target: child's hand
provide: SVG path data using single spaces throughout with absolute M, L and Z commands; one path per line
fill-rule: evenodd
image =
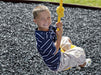
M 59 28 L 59 32 L 57 29 L 56 32 L 57 37 L 61 37 L 63 32 L 63 23 L 61 22 L 57 23 L 56 24 L 57 28 Z

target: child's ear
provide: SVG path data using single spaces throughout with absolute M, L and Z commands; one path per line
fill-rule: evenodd
M 35 19 L 34 18 L 33 21 L 36 25 L 37 23 Z

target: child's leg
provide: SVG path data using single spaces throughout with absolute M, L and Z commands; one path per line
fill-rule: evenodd
M 70 49 L 71 47 L 72 42 L 71 41 L 69 37 L 67 37 L 63 36 L 61 40 L 61 42 L 60 47 L 65 51 Z
M 89 67 L 91 65 L 92 61 L 90 58 L 87 58 L 85 63 L 81 65 L 78 66 L 80 67 Z
M 86 61 L 84 64 L 78 66 L 83 67 L 86 65 Z
M 78 47 L 74 47 L 74 48 L 69 50 L 65 52 L 66 54 L 71 55 L 76 59 L 72 60 L 78 64 L 76 65 L 83 65 L 84 64 L 86 60 L 86 56 L 84 50 L 82 48 Z
M 61 51 L 61 57 L 60 66 L 58 71 L 61 71 L 71 67 L 75 67 L 81 65 L 83 65 L 85 63 L 86 59 L 85 53 L 83 49 L 79 47 L 75 47 L 71 49 L 66 51 L 63 53 Z

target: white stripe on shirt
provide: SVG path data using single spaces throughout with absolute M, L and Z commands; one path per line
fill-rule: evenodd
M 43 58 L 48 56 L 52 50 L 52 48 L 49 53 L 46 55 L 42 56 Z
M 43 41 L 41 41 L 37 38 L 36 37 L 37 42 L 43 43 L 41 42 Z
M 46 40 L 48 37 L 48 33 L 46 31 Z
M 41 43 L 43 42 L 38 39 L 37 41 Z
M 40 36 L 40 38 L 44 39 L 44 37 L 42 37 L 39 33 L 35 33 L 39 36 Z
M 41 48 L 43 48 L 50 40 L 49 38 L 43 45 Z
M 46 61 L 47 61 L 54 57 L 54 54 L 53 56 L 45 60 Z
M 51 44 L 44 50 L 43 54 L 49 49 L 52 44 L 52 41 Z
M 58 58 L 58 56 L 56 59 L 51 62 L 51 63 L 55 62 Z

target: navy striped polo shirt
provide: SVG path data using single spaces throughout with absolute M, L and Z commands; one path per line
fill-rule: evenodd
M 54 44 L 57 38 L 56 37 L 56 32 L 55 34 L 56 28 L 57 27 L 50 26 L 49 29 L 49 31 L 38 31 L 36 28 L 35 33 L 35 34 L 37 46 L 37 48 L 44 61 L 51 70 L 56 71 L 58 68 L 59 67 L 61 54 L 60 49 L 58 50 L 57 54 L 55 54 L 56 50 L 55 44 Z

